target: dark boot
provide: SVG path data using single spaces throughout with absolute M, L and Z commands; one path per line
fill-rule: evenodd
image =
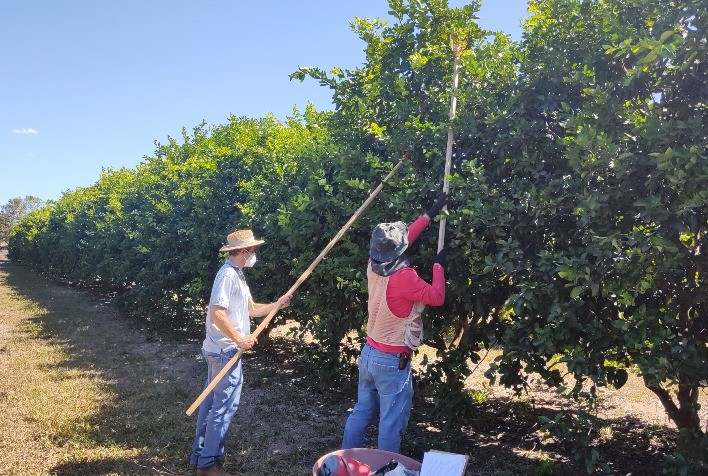
M 202 468 L 198 468 L 196 472 L 196 476 L 232 476 L 224 470 L 218 462 L 208 467 Z

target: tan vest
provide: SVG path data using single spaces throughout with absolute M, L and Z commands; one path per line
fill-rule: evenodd
M 367 335 L 375 341 L 384 344 L 395 346 L 406 346 L 414 350 L 418 348 L 422 342 L 423 334 L 423 329 L 421 315 L 425 307 L 423 303 L 415 302 L 410 314 L 406 318 L 401 318 L 392 313 L 388 306 L 386 298 L 386 291 L 390 277 L 380 276 L 373 272 L 370 263 L 367 269 L 368 293 L 368 310 Z

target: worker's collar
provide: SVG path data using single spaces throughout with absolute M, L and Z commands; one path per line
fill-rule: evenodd
M 391 275 L 397 271 L 406 267 L 410 267 L 410 262 L 405 255 L 400 255 L 399 257 L 392 261 L 384 263 L 379 262 L 373 259 L 371 260 L 371 264 L 373 272 L 381 276 L 386 277 Z

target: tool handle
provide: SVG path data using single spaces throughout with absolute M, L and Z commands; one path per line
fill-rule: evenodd
M 451 171 L 451 163 L 454 140 L 454 135 L 452 125 L 448 131 L 445 161 L 443 188 L 444 193 L 449 193 L 449 182 L 448 177 Z M 457 52 L 454 57 L 453 66 L 453 80 L 450 110 L 449 116 L 450 120 L 454 119 L 456 115 L 457 99 L 457 93 L 459 85 L 459 72 L 460 68 L 459 59 L 459 55 Z M 443 214 L 443 218 L 440 220 L 438 242 L 438 247 L 437 251 L 439 252 L 444 248 L 445 240 L 446 219 Z M 443 212 L 447 211 L 447 206 L 444 206 Z
M 293 286 L 287 291 L 286 295 L 292 295 L 310 275 L 314 269 L 322 260 L 325 256 L 374 199 L 382 189 L 384 184 L 401 168 L 403 164 L 410 156 L 410 152 L 406 152 L 400 161 L 389 173 L 348 221 L 344 225 L 330 242 L 300 276 Z M 230 370 L 233 365 L 239 360 L 243 353 L 243 349 L 240 349 L 234 357 L 232 357 L 222 369 L 212 380 L 186 412 L 190 417 L 203 401 L 219 382 Z M 252 334 L 256 338 L 269 324 L 279 309 L 275 307 L 266 317 Z

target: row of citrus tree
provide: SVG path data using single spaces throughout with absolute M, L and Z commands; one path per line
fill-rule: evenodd
M 60 200 L 32 214 L 12 230 L 11 258 L 35 264 L 111 294 L 125 309 L 161 325 L 179 329 L 199 322 L 219 260 L 217 250 L 229 230 L 249 226 L 268 240 L 253 274 L 252 288 L 259 299 L 273 298 L 290 286 L 406 150 L 414 152 L 409 166 L 395 178 L 308 280 L 287 314 L 317 339 L 312 351 L 324 377 L 332 380 L 352 373 L 352 359 L 361 343 L 350 332 L 362 334 L 366 316 L 365 267 L 370 229 L 379 221 L 414 220 L 439 193 L 447 128 L 456 132 L 447 234 L 450 263 L 447 305 L 427 311 L 427 340 L 440 357 L 426 367 L 425 377 L 435 384 L 439 408 L 465 408 L 464 380 L 483 349 L 495 346 L 503 350 L 487 375 L 521 392 L 534 374 L 569 397 L 595 402 L 597 385 L 623 386 L 630 367 L 640 374 L 681 431 L 681 453 L 699 465 L 706 459 L 706 435 L 698 414 L 698 395 L 708 379 L 708 294 L 707 290 L 708 166 L 706 162 L 706 4 L 699 0 L 654 1 L 646 0 L 531 0 L 521 44 L 479 28 L 475 21 L 477 3 L 451 10 L 445 0 L 389 1 L 393 23 L 356 19 L 353 29 L 366 42 L 366 61 L 354 70 L 304 68 L 292 74 L 295 79 L 314 78 L 333 91 L 334 113 L 319 113 L 310 108 L 282 123 L 270 117 L 258 120 L 232 117 L 226 126 L 198 127 L 181 141 L 170 140 L 134 170 L 105 171 L 95 185 L 65 194 Z M 578 412 L 575 418 L 546 421 L 547 429 L 572 435 L 589 469 L 604 464 L 593 447 L 597 424 L 591 413 Z M 465 44 L 457 118 L 448 120 L 453 60 L 448 41 L 451 34 Z M 410 253 L 425 278 L 438 234 L 428 231 Z

